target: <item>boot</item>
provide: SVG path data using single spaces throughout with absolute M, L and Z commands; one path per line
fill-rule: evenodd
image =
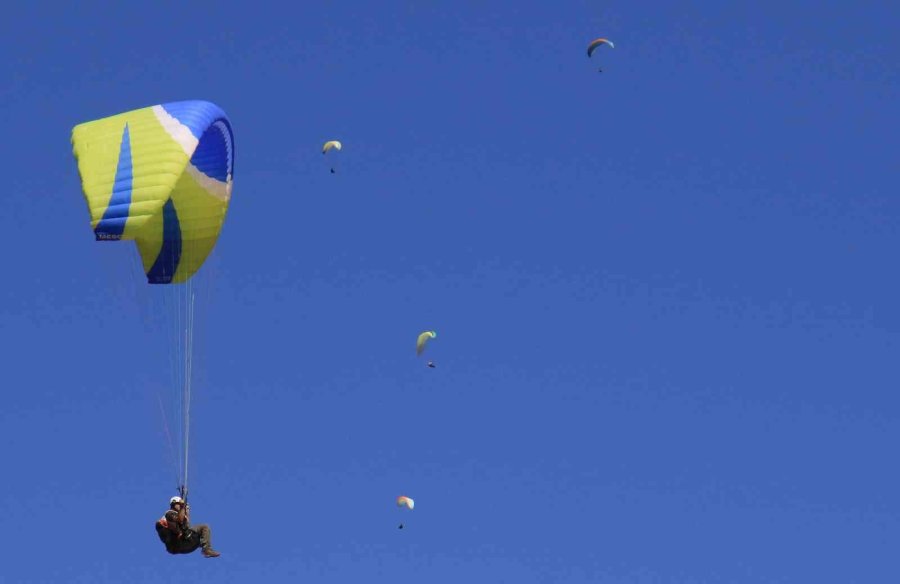
M 214 550 L 210 547 L 209 547 L 202 549 L 202 555 L 207 558 L 212 558 L 219 557 L 220 553 Z

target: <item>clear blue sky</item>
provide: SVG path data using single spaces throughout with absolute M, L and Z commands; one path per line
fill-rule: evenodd
M 0 122 L 3 126 L 0 319 L 3 365 L 0 416 L 0 582 L 405 583 L 897 582 L 900 515 L 898 376 L 900 205 L 898 182 L 900 7 L 890 2 L 489 2 L 348 2 L 91 4 L 5 7 L 0 30 Z M 192 483 L 194 521 L 211 523 L 220 560 L 167 556 L 151 527 L 173 493 L 157 402 L 157 333 L 142 331 L 139 311 L 121 294 L 119 266 L 94 243 L 69 141 L 72 125 L 130 109 L 184 98 L 213 100 L 231 116 L 236 140 L 235 194 L 217 250 L 215 295 L 206 305 L 205 358 L 195 390 Z M 426 327 L 438 330 L 431 371 L 414 358 L 414 336 Z M 331 137 L 345 142 L 340 174 L 330 175 L 318 150 Z M 615 40 L 600 74 L 583 53 L 597 35 Z M 393 498 L 402 492 L 417 500 L 402 532 Z

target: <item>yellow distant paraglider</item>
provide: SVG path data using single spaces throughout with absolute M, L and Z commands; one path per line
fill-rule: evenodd
M 322 154 L 331 157 L 331 166 L 330 173 L 335 174 L 336 172 L 335 167 L 336 165 L 332 155 L 328 155 L 329 152 L 333 150 L 338 152 L 342 150 L 342 145 L 340 141 L 334 140 L 329 141 L 325 142 L 322 148 Z

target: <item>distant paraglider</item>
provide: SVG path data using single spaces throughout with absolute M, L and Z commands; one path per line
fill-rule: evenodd
M 334 155 L 327 154 L 332 150 L 338 151 L 338 152 L 342 150 L 342 145 L 340 141 L 334 140 L 329 141 L 325 142 L 322 148 L 322 152 L 323 156 L 328 156 L 331 160 L 331 166 L 330 171 L 332 174 L 336 174 Z
M 401 495 L 397 497 L 396 502 L 397 506 L 411 511 L 414 509 L 415 503 L 413 499 L 409 497 Z M 400 523 L 397 529 L 404 529 L 404 524 Z
M 595 50 L 602 45 L 607 45 L 611 48 L 615 48 L 614 43 L 608 39 L 602 38 L 597 38 L 590 43 L 587 49 L 587 56 L 591 58 Z M 598 72 L 602 72 L 602 68 L 598 68 Z
M 425 331 L 420 334 L 417 339 L 416 346 L 416 355 L 420 356 L 426 348 L 426 344 L 432 339 L 436 338 L 436 331 Z M 433 361 L 428 361 L 426 365 L 430 368 L 435 368 L 435 365 Z

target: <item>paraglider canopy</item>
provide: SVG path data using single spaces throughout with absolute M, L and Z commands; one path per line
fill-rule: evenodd
M 428 341 L 436 337 L 436 331 L 424 331 L 418 336 L 416 344 L 416 354 L 420 355 L 424 350 Z
M 587 53 L 588 57 L 591 57 L 594 51 L 601 45 L 606 44 L 610 46 L 610 48 L 615 48 L 613 42 L 605 38 L 597 38 L 590 43 L 587 49 Z
M 197 100 L 165 103 L 79 124 L 72 130 L 72 143 L 95 236 L 98 241 L 135 240 L 150 284 L 176 284 L 186 282 L 198 271 L 212 251 L 221 230 L 231 198 L 234 151 L 234 141 L 230 123 L 224 112 L 213 103 Z
M 323 155 L 332 149 L 339 151 L 342 149 L 342 145 L 340 141 L 334 140 L 329 141 L 325 142 L 322 148 Z

